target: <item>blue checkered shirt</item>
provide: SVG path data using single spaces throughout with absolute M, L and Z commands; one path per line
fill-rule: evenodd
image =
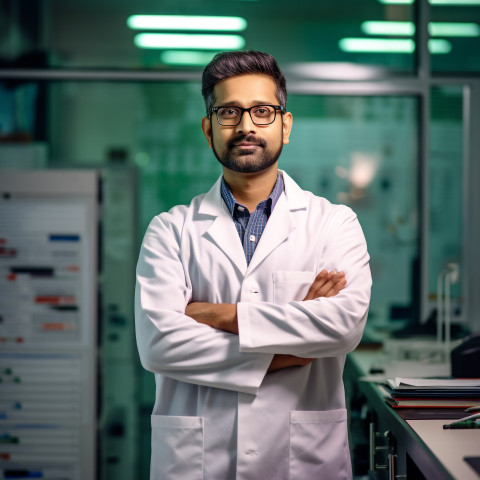
M 254 212 L 251 214 L 245 206 L 238 203 L 231 192 L 223 177 L 221 184 L 221 194 L 233 219 L 245 253 L 247 264 L 249 264 L 265 228 L 267 222 L 280 196 L 284 190 L 284 183 L 282 175 L 278 174 L 277 180 L 273 189 L 268 198 L 258 204 Z

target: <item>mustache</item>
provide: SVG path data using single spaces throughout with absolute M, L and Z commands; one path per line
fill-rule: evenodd
M 227 142 L 227 146 L 231 149 L 232 148 L 238 144 L 244 142 L 253 144 L 261 147 L 265 147 L 266 145 L 265 141 L 252 135 L 246 135 L 242 134 L 235 137 Z

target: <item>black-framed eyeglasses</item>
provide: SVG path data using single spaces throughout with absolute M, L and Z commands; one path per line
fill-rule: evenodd
M 256 105 L 249 108 L 245 108 L 234 106 L 222 106 L 212 107 L 211 112 L 216 114 L 218 123 L 223 126 L 237 126 L 240 122 L 245 112 L 248 112 L 252 121 L 256 125 L 268 125 L 273 123 L 276 118 L 276 112 L 280 111 L 282 115 L 285 111 L 284 106 L 274 105 Z

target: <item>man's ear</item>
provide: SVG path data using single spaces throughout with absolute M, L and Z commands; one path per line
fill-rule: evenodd
M 283 116 L 283 132 L 282 130 L 283 136 L 283 144 L 285 145 L 289 143 L 289 138 L 292 127 L 293 122 L 293 118 L 291 113 L 290 112 L 286 112 Z
M 201 127 L 203 132 L 207 140 L 209 147 L 212 148 L 212 139 L 211 141 L 212 131 L 211 121 L 209 117 L 204 117 L 202 118 Z

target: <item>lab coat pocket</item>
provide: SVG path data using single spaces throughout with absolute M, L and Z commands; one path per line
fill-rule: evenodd
M 203 441 L 204 435 L 203 418 L 199 417 L 151 415 L 152 431 L 152 446 L 150 476 L 150 480 L 176 480 L 180 479 L 199 480 L 203 479 Z
M 284 304 L 293 301 L 301 301 L 307 293 L 310 286 L 314 280 L 314 272 L 308 271 L 278 271 L 273 272 L 274 294 L 274 304 Z
M 297 411 L 291 412 L 290 423 L 290 450 L 289 454 L 290 470 L 290 480 L 319 479 L 351 479 L 352 477 L 347 435 L 347 409 L 324 411 Z

